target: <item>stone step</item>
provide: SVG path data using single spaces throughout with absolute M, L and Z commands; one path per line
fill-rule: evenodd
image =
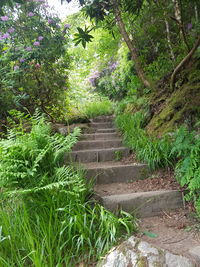
M 113 126 L 113 122 L 100 122 L 96 123 L 92 122 L 91 124 L 90 122 L 90 127 L 94 129 L 103 129 L 112 128 Z
M 156 191 L 144 192 L 125 194 L 120 194 L 102 197 L 101 199 L 103 206 L 113 212 L 117 212 L 118 209 L 121 209 L 127 212 L 133 213 L 140 217 L 150 217 L 160 215 L 163 211 L 167 211 L 177 209 L 183 207 L 183 201 L 182 192 L 175 190 L 166 190 L 161 191 Z
M 82 141 L 77 142 L 73 148 L 74 151 L 84 150 L 86 149 L 90 149 L 95 148 L 93 149 L 100 148 L 112 148 L 121 147 L 122 145 L 122 140 L 120 139 L 114 139 L 112 140 L 98 140 Z
M 117 160 L 122 157 L 127 156 L 129 155 L 130 151 L 128 148 L 123 147 L 119 147 L 117 148 L 97 149 L 93 149 L 77 151 L 73 151 L 70 153 L 66 155 L 65 159 L 69 161 L 69 160 L 73 162 L 83 162 L 81 163 L 88 162 L 103 162 L 108 161 Z
M 92 140 L 109 140 L 119 138 L 119 134 L 115 133 L 94 133 L 92 134 L 83 134 L 81 135 L 81 139 Z
M 96 133 L 115 133 L 116 132 L 116 128 L 108 128 L 106 129 L 98 129 L 97 128 Z
M 94 180 L 96 185 L 97 184 L 102 184 L 121 183 L 127 183 L 135 181 L 140 179 L 144 179 L 148 177 L 149 171 L 148 166 L 145 164 L 133 164 L 135 163 L 124 164 L 121 162 L 100 162 L 98 163 L 87 163 L 83 165 L 86 170 L 86 177 L 90 180 Z
M 114 116 L 100 116 L 98 117 L 97 117 L 91 120 L 93 122 L 112 122 L 114 120 Z

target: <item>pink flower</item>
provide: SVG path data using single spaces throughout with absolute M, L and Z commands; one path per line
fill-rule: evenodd
M 5 39 L 6 39 L 10 37 L 9 33 L 4 33 L 6 34 L 3 34 L 2 38 Z
M 25 59 L 21 59 L 19 60 L 21 64 L 22 63 L 26 61 Z
M 44 1 L 44 4 L 42 6 L 45 8 L 49 8 L 50 6 L 46 3 Z
M 40 41 L 41 41 L 45 38 L 43 36 L 39 36 L 38 39 Z
M 15 29 L 11 27 L 11 28 L 8 29 L 8 33 L 12 33 L 15 32 Z
M 69 24 L 65 24 L 64 27 L 66 29 L 68 29 L 72 26 Z
M 1 16 L 1 20 L 4 21 L 8 21 L 9 20 L 8 16 Z
M 27 17 L 33 17 L 34 15 L 34 13 L 33 12 L 29 12 L 27 15 L 29 16 Z
M 190 30 L 192 29 L 193 25 L 192 23 L 188 23 L 187 25 L 187 29 Z
M 14 66 L 14 71 L 19 70 L 19 66 L 15 65 L 17 66 Z
M 52 19 L 48 19 L 48 23 L 51 24 L 53 24 L 54 21 Z
M 25 50 L 28 51 L 32 51 L 32 47 L 29 46 L 28 48 L 27 46 Z
M 38 69 L 42 66 L 38 63 L 34 65 L 36 66 L 35 67 Z
M 32 44 L 35 46 L 40 46 L 40 42 L 38 41 L 36 41 Z

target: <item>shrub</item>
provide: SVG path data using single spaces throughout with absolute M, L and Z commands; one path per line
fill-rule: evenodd
M 3 103 L 3 109 L 0 107 L 0 117 L 5 117 L 10 108 L 17 108 L 22 110 L 24 106 L 33 114 L 36 108 L 40 107 L 43 113 L 48 114 L 51 118 L 56 116 L 58 120 L 64 114 L 63 107 L 65 103 L 66 85 L 67 76 L 66 70 L 69 69 L 69 58 L 66 52 L 65 44 L 68 42 L 66 37 L 67 29 L 63 31 L 60 26 L 61 22 L 55 15 L 51 15 L 44 1 L 25 1 L 24 4 L 18 4 L 14 5 L 14 10 L 5 9 L 6 20 L 1 17 L 0 22 L 1 31 L 0 36 L 0 76 L 5 78 L 0 80 L 0 89 L 2 93 L 0 99 L 0 103 Z
M 189 131 L 184 125 L 176 131 L 174 136 L 175 138 L 174 146 L 172 150 L 172 153 L 176 154 L 179 159 L 175 169 L 176 177 L 179 182 L 182 186 L 186 186 L 188 190 L 188 194 L 186 195 L 186 199 L 194 201 L 198 213 L 200 216 L 200 157 L 199 159 L 200 151 L 200 136 L 194 131 Z
M 107 115 L 111 115 L 113 112 L 113 103 L 108 100 L 101 100 L 103 101 L 99 101 L 88 103 L 84 106 L 83 110 L 83 114 L 84 114 L 89 118 L 93 118 L 98 116 Z
M 145 115 L 141 112 L 136 112 L 135 114 L 127 113 L 121 114 L 116 117 L 116 123 L 117 127 L 121 130 L 124 135 L 124 141 L 127 145 L 129 147 L 135 152 L 138 159 L 147 163 L 152 170 L 159 167 L 165 167 L 171 165 L 174 159 L 172 154 L 170 153 L 172 148 L 171 143 L 169 140 L 169 136 L 166 136 L 161 139 L 157 139 L 149 136 L 148 135 L 143 128 L 144 128 L 145 124 Z

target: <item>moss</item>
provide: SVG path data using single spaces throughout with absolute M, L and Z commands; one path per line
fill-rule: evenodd
M 200 100 L 200 83 L 193 85 L 190 83 L 184 85 L 181 89 L 174 91 L 161 106 L 159 111 L 154 115 L 147 126 L 147 130 L 149 134 L 153 134 L 157 136 L 161 136 L 166 133 L 172 131 L 180 124 L 187 120 L 190 124 L 196 115 L 197 117 L 200 113 L 200 107 L 199 109 Z
M 144 257 L 140 257 L 137 263 L 137 266 L 140 267 L 147 267 L 148 265 L 147 259 Z

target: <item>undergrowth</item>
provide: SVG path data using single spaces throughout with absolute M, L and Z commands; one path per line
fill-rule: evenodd
M 193 201 L 195 205 L 198 215 L 200 216 L 200 135 L 195 130 L 190 132 L 186 126 L 181 126 L 175 133 L 175 139 L 174 146 L 172 150 L 172 153 L 176 154 L 178 158 L 178 161 L 175 167 L 176 178 L 183 187 L 184 185 L 187 189 L 186 200 Z
M 91 200 L 91 187 L 84 178 L 84 172 L 76 169 L 71 166 L 63 164 L 63 157 L 66 152 L 69 152 L 80 134 L 80 130 L 76 128 L 73 133 L 65 137 L 58 135 L 51 135 L 50 126 L 45 121 L 43 117 L 35 117 L 32 121 L 32 129 L 28 134 L 20 131 L 11 130 L 7 139 L 0 141 L 0 188 L 1 192 L 0 201 L 0 266 L 10 267 L 19 266 L 53 267 L 58 266 L 73 266 L 78 262 L 95 260 L 104 253 L 123 235 L 129 234 L 137 228 L 133 217 L 126 213 L 122 212 L 117 216 L 106 210 L 103 207 Z
M 180 185 L 186 189 L 186 200 L 193 201 L 199 216 L 200 216 L 200 136 L 198 132 L 198 122 L 196 126 L 197 130 L 190 131 L 187 126 L 182 126 L 174 132 L 159 138 L 153 137 L 148 135 L 144 128 L 145 127 L 146 119 L 144 112 L 140 111 L 133 113 L 127 112 L 117 115 L 116 120 L 116 124 L 123 134 L 125 144 L 135 152 L 137 159 L 147 163 L 152 170 L 161 167 L 165 168 L 168 167 L 175 168 L 175 172 L 176 178 Z
M 139 160 L 147 163 L 151 169 L 155 169 L 159 167 L 164 167 L 172 165 L 174 158 L 172 154 L 170 153 L 172 148 L 171 143 L 169 140 L 170 137 L 166 135 L 164 138 L 160 139 L 155 138 L 148 136 L 148 135 L 143 128 L 145 124 L 145 114 L 139 111 L 133 114 L 129 113 L 120 114 L 116 118 L 116 123 L 117 127 L 121 130 L 124 135 L 124 140 L 125 144 L 129 147 L 135 152 L 138 159 Z
M 107 100 L 101 100 L 103 101 L 99 101 L 88 103 L 83 107 L 83 115 L 84 113 L 87 118 L 94 118 L 98 116 L 107 115 L 111 115 L 113 112 L 113 105 L 111 101 Z

